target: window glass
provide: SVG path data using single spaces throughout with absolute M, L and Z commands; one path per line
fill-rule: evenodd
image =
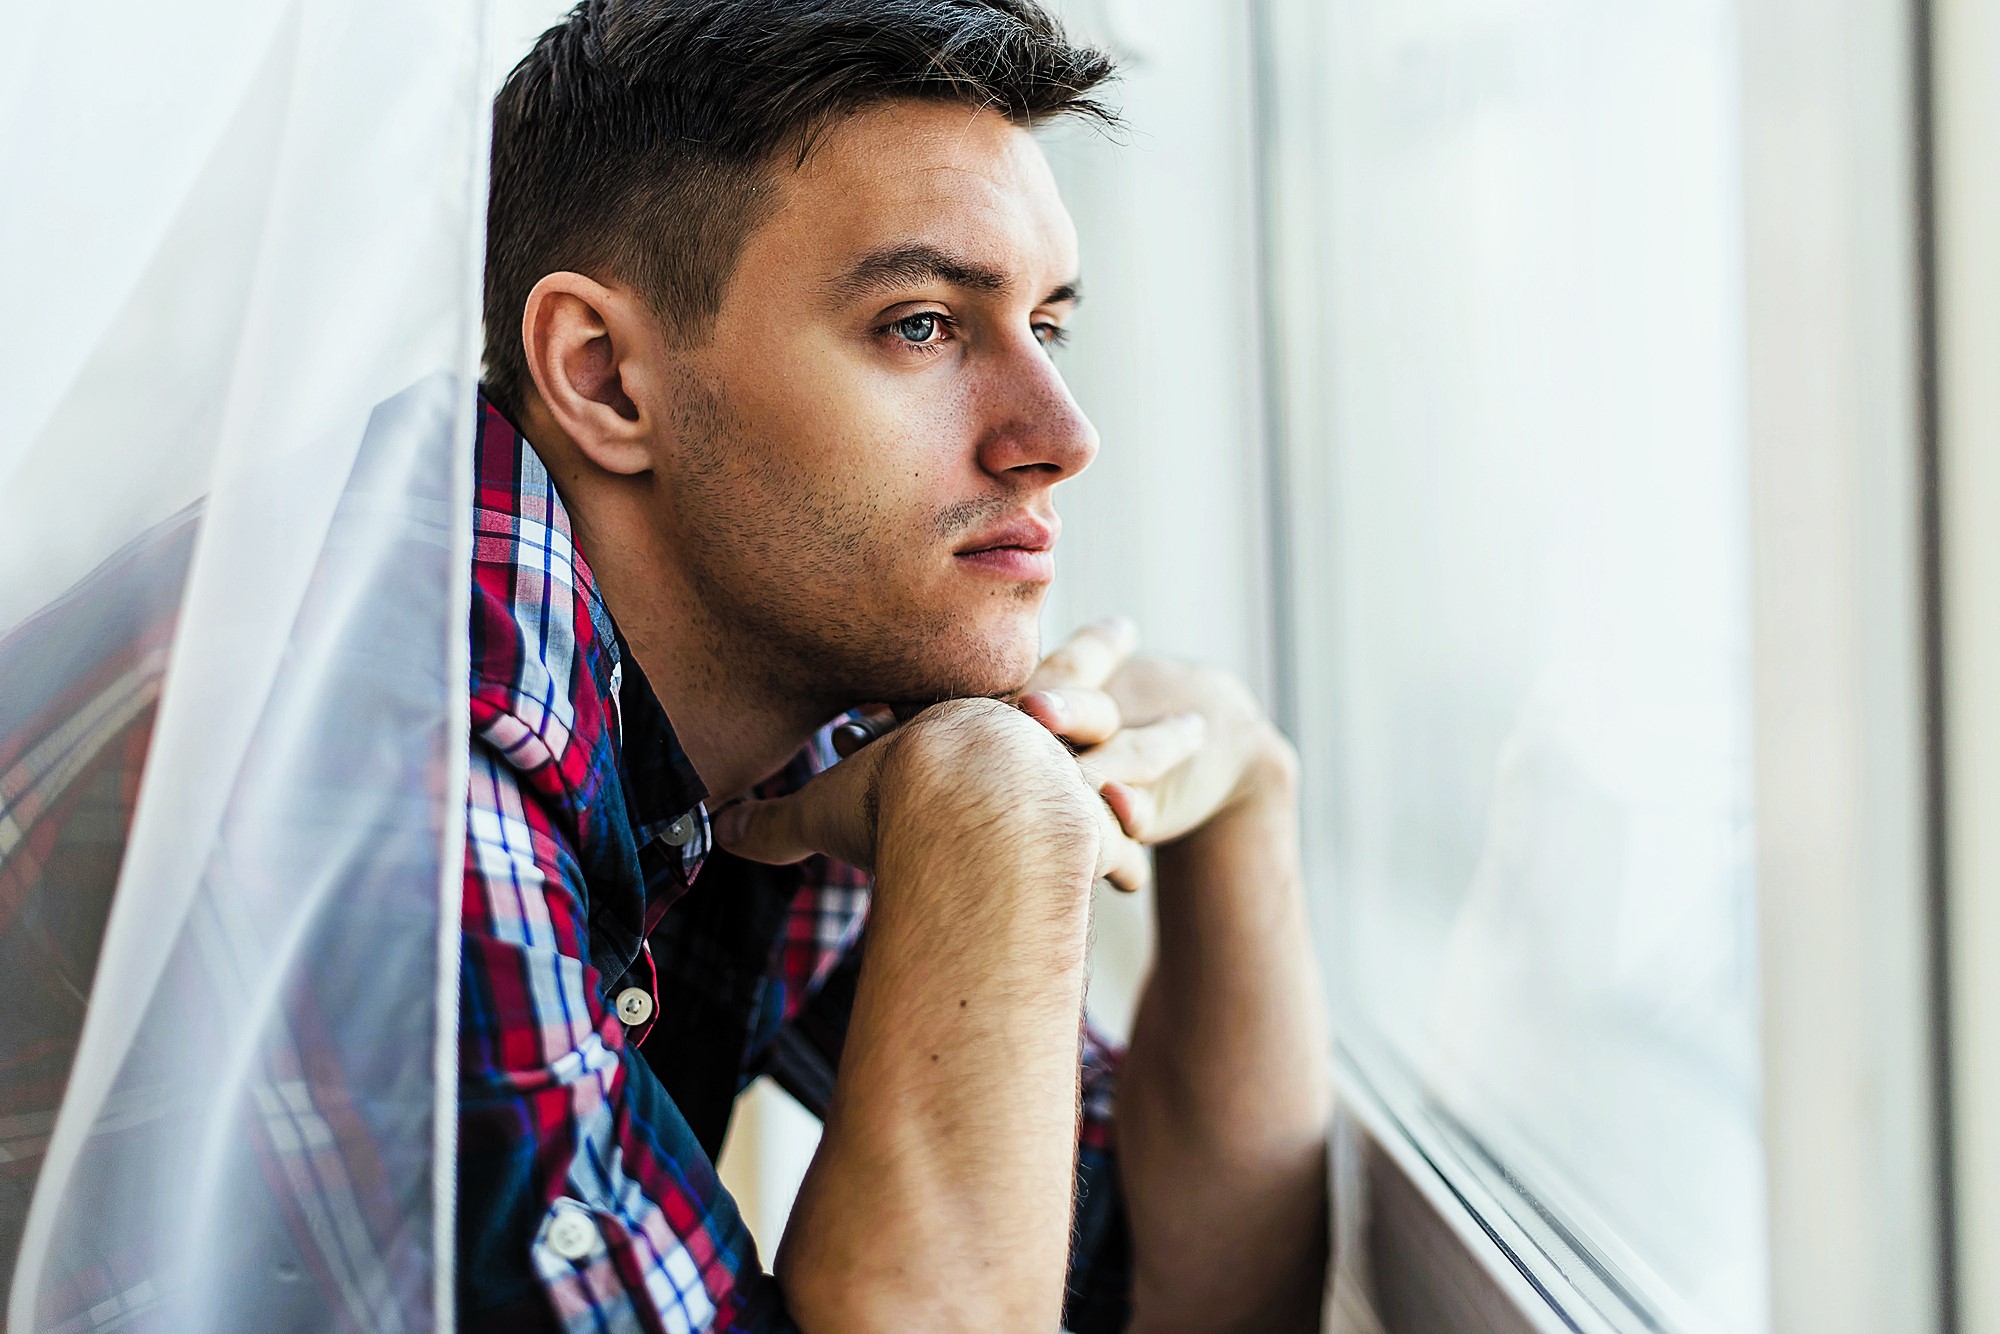
M 1406 1114 L 1448 1127 L 1534 1237 L 1587 1258 L 1614 1324 L 1740 1330 L 1762 1327 L 1764 1264 L 1756 1053 L 1740 151 L 1733 6 L 1721 0 L 1604 5 L 1574 0 L 1279 0 L 1262 57 L 1273 77 L 1273 269 L 1289 526 L 1293 712 L 1308 766 L 1312 872 L 1322 893 L 1323 946 L 1349 1047 L 1415 1092 Z

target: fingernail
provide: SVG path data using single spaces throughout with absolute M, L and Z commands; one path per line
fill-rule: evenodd
M 1035 697 L 1041 702 L 1042 706 L 1051 716 L 1060 719 L 1065 715 L 1069 707 L 1066 700 L 1060 692 L 1049 690 L 1035 691 Z

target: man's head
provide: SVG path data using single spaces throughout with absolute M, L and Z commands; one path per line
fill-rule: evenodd
M 1047 356 L 1077 298 L 1075 236 L 1029 128 L 1060 115 L 1107 116 L 1089 93 L 1111 73 L 1104 56 L 1073 46 L 1033 0 L 587 0 L 516 69 L 496 103 L 486 300 L 489 390 L 531 433 L 562 433 L 551 461 L 597 565 L 619 557 L 601 546 L 629 539 L 652 553 L 658 593 L 730 646 L 741 668 L 824 705 L 1005 692 L 1032 668 L 1054 524 L 1049 488 L 1090 461 L 1096 441 Z

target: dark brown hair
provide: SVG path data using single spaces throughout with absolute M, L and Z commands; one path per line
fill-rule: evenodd
M 543 275 L 564 269 L 627 282 L 647 297 L 670 337 L 686 343 L 705 339 L 745 239 L 767 214 L 770 170 L 781 153 L 808 154 L 815 137 L 842 114 L 889 99 L 906 97 L 987 107 L 1026 127 L 1071 113 L 1109 123 L 1113 114 L 1090 94 L 1114 72 L 1104 53 L 1074 44 L 1036 0 L 586 0 L 543 35 L 506 81 L 495 101 L 484 296 L 487 388 L 502 408 L 516 409 L 529 382 L 519 328 L 527 295 Z

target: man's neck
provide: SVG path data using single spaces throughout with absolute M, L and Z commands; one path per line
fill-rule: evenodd
M 628 479 L 606 479 L 594 473 L 537 401 L 524 407 L 522 429 L 541 456 L 570 515 L 575 542 L 632 656 L 666 711 L 677 740 L 708 791 L 710 808 L 739 795 L 780 769 L 833 714 L 825 705 L 785 689 L 766 672 L 743 670 L 741 646 L 696 593 L 678 556 L 652 522 L 639 485 Z

